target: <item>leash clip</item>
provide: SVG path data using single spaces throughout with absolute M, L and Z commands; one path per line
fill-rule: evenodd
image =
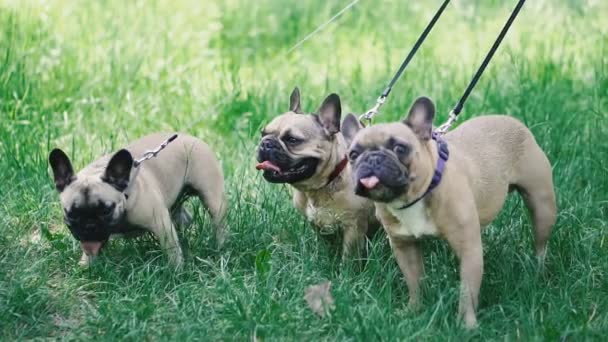
M 457 116 L 453 110 L 449 112 L 449 115 L 448 120 L 437 128 L 437 129 L 434 131 L 441 135 L 445 134 L 450 128 L 457 119 L 458 116 Z
M 359 117 L 359 121 L 365 126 L 365 122 L 369 123 L 370 125 L 374 116 L 378 114 L 380 109 L 384 104 L 386 100 L 386 96 L 382 95 L 377 99 L 377 100 L 375 105 L 365 113 L 363 114 Z
M 148 150 L 144 152 L 142 157 L 141 158 L 134 161 L 134 167 L 138 167 L 140 165 L 145 161 L 155 157 L 159 154 L 158 153 L 168 146 L 171 142 L 177 138 L 179 136 L 176 134 L 174 134 L 166 140 L 154 150 Z

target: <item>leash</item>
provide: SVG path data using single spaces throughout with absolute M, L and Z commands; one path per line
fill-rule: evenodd
M 378 114 L 380 109 L 385 102 L 395 84 L 401 76 L 409 63 L 430 32 L 448 4 L 451 0 L 445 0 L 426 27 L 416 42 L 387 86 L 378 98 L 375 105 L 365 113 L 360 116 L 359 120 L 365 127 L 365 121 L 370 125 L 374 116 Z
M 486 56 L 478 70 L 477 70 L 462 96 L 456 105 L 449 114 L 448 120 L 434 131 L 440 134 L 445 134 L 457 119 L 458 116 L 462 110 L 465 102 L 473 89 L 476 85 L 487 66 L 498 48 L 513 22 L 519 13 L 526 0 L 519 0 L 519 1 L 502 29 L 499 35 Z
M 152 150 L 148 150 L 144 152 L 141 158 L 134 161 L 134 164 L 133 164 L 135 168 L 139 167 L 142 163 L 150 159 L 155 157 L 173 141 L 178 137 L 178 134 L 174 134 L 159 145 L 156 149 Z
M 356 5 L 361 0 L 353 0 L 329 19 L 316 28 L 295 44 L 284 54 L 286 56 L 295 50 L 341 16 Z M 179 136 L 174 134 L 155 149 L 153 150 L 149 150 L 143 153 L 142 157 L 134 161 L 134 167 L 137 168 L 144 162 L 155 157 L 174 140 Z M 204 117 L 214 111 L 222 105 L 227 103 L 233 99 L 239 94 L 237 90 L 210 108 L 201 115 L 188 126 L 187 131 L 195 125 L 202 121 Z M 334 179 L 337 175 L 333 177 Z
M 449 151 L 447 143 L 441 136 L 446 133 L 455 121 L 462 110 L 465 102 L 473 89 L 479 80 L 482 74 L 504 38 L 507 32 L 523 6 L 525 0 L 519 0 L 516 6 L 505 24 L 496 40 L 469 84 L 454 109 L 450 112 L 448 120 L 443 124 L 432 132 L 432 139 L 437 143 L 438 157 L 436 166 L 431 183 L 425 192 L 420 196 L 411 202 L 399 208 L 401 210 L 409 208 L 421 200 L 439 185 L 442 178 L 445 167 L 449 157 Z
M 279 59 L 285 60 L 290 54 L 319 33 L 351 9 L 361 1 L 359 0 L 353 0 L 327 20 L 324 22 L 298 41 L 285 52 L 274 57 L 272 61 Z M 209 107 L 186 127 L 185 131 L 189 131 L 193 127 L 199 123 L 206 117 L 224 105 L 235 99 L 239 94 L 240 90 L 238 89 L 225 96 L 224 96 L 222 100 L 215 102 L 215 104 Z M 268 81 L 274 81 L 279 73 L 275 73 L 273 78 Z

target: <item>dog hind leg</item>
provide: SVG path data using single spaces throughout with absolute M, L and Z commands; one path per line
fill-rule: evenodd
M 189 184 L 196 193 L 205 206 L 212 219 L 215 229 L 216 242 L 219 248 L 223 246 L 227 236 L 227 228 L 225 222 L 225 218 L 228 205 L 226 195 L 224 189 L 224 184 L 222 175 L 220 170 L 214 170 L 216 174 L 208 178 L 217 180 L 213 182 L 206 181 L 202 178 L 208 176 L 205 174 L 199 175 L 190 179 Z M 206 170 L 207 172 L 211 172 L 213 170 Z
M 520 160 L 520 169 L 519 171 L 520 179 L 516 182 L 515 187 L 522 196 L 528 209 L 531 214 L 534 227 L 535 252 L 539 259 L 543 260 L 546 253 L 547 242 L 550 236 L 553 226 L 556 221 L 557 209 L 552 177 L 552 168 L 546 156 L 535 142 L 536 146 L 527 150 Z
M 189 226 L 192 222 L 192 216 L 191 214 L 184 205 L 180 205 L 180 206 L 171 211 L 172 220 L 175 224 L 176 226 L 180 228 Z

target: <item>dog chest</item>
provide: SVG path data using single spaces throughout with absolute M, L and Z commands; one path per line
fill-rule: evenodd
M 430 216 L 422 200 L 414 205 L 406 209 L 399 209 L 388 206 L 388 209 L 393 216 L 399 221 L 399 225 L 392 226 L 388 228 L 387 227 L 389 235 L 397 237 L 413 237 L 418 238 L 425 235 L 429 236 L 434 236 L 438 235 L 438 230 L 433 220 Z
M 306 215 L 309 220 L 316 226 L 320 228 L 324 231 L 332 231 L 338 227 L 345 217 L 345 213 L 343 211 L 336 208 L 332 208 L 316 206 L 309 202 L 306 209 Z

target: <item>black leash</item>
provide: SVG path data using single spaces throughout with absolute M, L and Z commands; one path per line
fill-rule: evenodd
M 490 50 L 486 56 L 478 70 L 477 70 L 462 96 L 454 108 L 449 115 L 448 121 L 439 127 L 436 131 L 441 134 L 445 134 L 462 110 L 465 102 L 480 78 L 502 41 L 524 4 L 526 0 L 520 0 L 517 4 Z
M 465 102 L 498 48 L 507 32 L 524 4 L 525 0 L 519 0 L 516 6 L 496 40 L 460 99 L 455 107 L 450 113 L 448 121 L 435 130 L 432 134 L 432 139 L 437 142 L 438 158 L 434 174 L 431 182 L 427 189 L 421 196 L 399 208 L 401 210 L 409 208 L 416 204 L 438 186 L 441 181 L 445 167 L 449 157 L 449 150 L 446 141 L 442 139 L 442 134 L 446 133 L 457 117 L 462 110 Z
M 375 106 L 360 117 L 359 120 L 363 123 L 364 120 L 370 122 L 374 116 L 378 113 L 380 108 L 384 103 L 391 91 L 393 87 L 400 77 L 413 57 L 428 35 L 450 1 L 451 0 L 445 0 L 441 6 L 426 27 L 410 51 L 394 76 L 377 100 Z

